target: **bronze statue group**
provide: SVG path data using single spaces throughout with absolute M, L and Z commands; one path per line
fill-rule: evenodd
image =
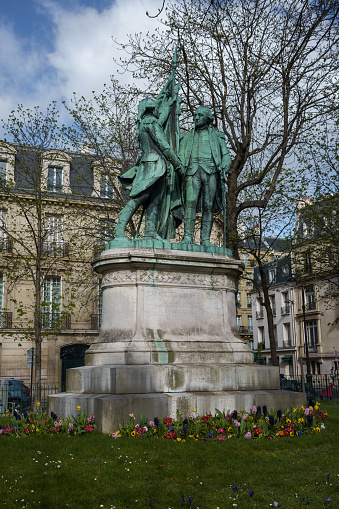
M 179 136 L 180 99 L 178 93 L 181 83 L 175 88 L 175 64 L 171 76 L 156 100 L 146 99 L 139 102 L 137 125 L 139 146 L 141 153 L 135 165 L 119 178 L 123 188 L 129 190 L 130 200 L 120 213 L 118 222 L 115 228 L 115 240 L 125 236 L 125 230 L 134 213 L 142 206 L 145 217 L 145 225 L 144 238 L 160 240 L 174 238 L 176 229 L 184 219 L 184 237 L 181 243 L 193 244 L 197 210 L 201 211 L 201 222 L 200 245 L 211 246 L 210 238 L 213 222 L 213 215 L 224 208 L 225 177 L 231 165 L 231 158 L 227 149 L 223 133 L 211 127 L 213 115 L 209 108 L 201 106 L 194 113 L 195 128 Z

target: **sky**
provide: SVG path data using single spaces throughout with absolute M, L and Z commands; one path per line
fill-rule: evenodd
M 127 35 L 142 32 L 153 31 L 158 24 L 157 19 L 151 19 L 145 14 L 155 15 L 162 6 L 162 0 L 14 0 L 1 2 L 0 19 L 0 119 L 6 120 L 11 110 L 16 109 L 18 104 L 22 104 L 26 108 L 32 108 L 37 105 L 44 109 L 51 101 L 56 100 L 62 109 L 61 100 L 69 101 L 74 93 L 90 98 L 91 91 L 102 92 L 104 83 L 108 83 L 111 75 L 118 77 L 118 66 L 113 62 L 114 57 L 119 58 L 121 53 L 114 42 L 113 37 L 120 42 L 127 42 Z M 124 74 L 118 78 L 125 83 L 132 79 L 130 75 Z

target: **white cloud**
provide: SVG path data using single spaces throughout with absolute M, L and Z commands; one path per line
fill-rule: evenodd
M 53 100 L 69 100 L 74 92 L 88 97 L 92 90 L 100 92 L 113 74 L 117 76 L 117 66 L 113 61 L 113 57 L 119 58 L 121 54 L 111 37 L 123 42 L 127 42 L 127 34 L 151 31 L 158 25 L 158 20 L 146 17 L 146 10 L 155 14 L 162 5 L 162 0 L 112 0 L 111 6 L 100 12 L 93 7 L 83 7 L 80 0 L 75 7 L 71 2 L 67 10 L 51 0 L 37 0 L 45 13 L 50 45 L 48 50 L 43 40 L 37 42 L 32 34 L 24 37 L 15 33 L 13 27 L 0 25 L 0 40 L 5 41 L 0 50 L 0 118 L 7 118 L 10 111 L 20 103 L 27 107 L 38 105 L 43 108 Z M 132 78 L 128 75 L 122 75 L 121 80 L 125 82 Z
M 117 41 L 127 42 L 127 34 L 154 29 L 158 22 L 150 19 L 145 15 L 150 4 L 150 0 L 118 0 L 106 10 L 99 12 L 93 8 L 87 8 L 71 12 L 59 9 L 54 5 L 48 4 L 56 27 L 55 50 L 49 56 L 50 64 L 56 69 L 60 85 L 60 91 L 64 97 L 69 98 L 75 92 L 87 93 L 93 90 L 99 91 L 108 80 L 111 74 L 116 75 L 117 66 L 113 61 L 113 57 L 119 58 L 121 54 L 113 40 L 112 35 Z M 152 9 L 162 6 L 162 0 L 152 0 Z M 125 81 L 131 79 L 130 75 L 120 78 Z

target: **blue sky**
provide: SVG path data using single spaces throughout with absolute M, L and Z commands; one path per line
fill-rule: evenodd
M 113 41 L 112 36 L 122 42 L 127 41 L 127 33 L 144 32 L 156 28 L 157 21 L 146 16 L 146 11 L 154 15 L 162 5 L 162 0 L 13 0 L 2 3 L 0 14 L 0 36 L 1 40 L 0 55 L 0 119 L 6 119 L 11 110 L 16 108 L 19 103 L 29 108 L 38 105 L 43 108 L 53 100 L 69 100 L 74 92 L 89 97 L 92 90 L 100 92 L 112 73 L 117 76 L 117 68 L 112 59 L 120 54 Z M 119 79 L 125 82 L 132 78 L 125 75 Z

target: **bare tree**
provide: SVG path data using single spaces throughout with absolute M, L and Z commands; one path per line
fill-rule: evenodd
M 216 0 L 212 3 L 208 0 L 168 0 L 162 27 L 156 33 L 143 38 L 139 33 L 131 37 L 128 45 L 123 47 L 128 54 L 122 66 L 144 80 L 149 80 L 151 90 L 159 89 L 159 79 L 165 80 L 169 73 L 174 46 L 178 46 L 179 62 L 177 73 L 182 82 L 182 123 L 187 126 L 196 107 L 202 104 L 212 107 L 215 118 L 216 126 L 224 131 L 228 145 L 233 155 L 232 165 L 227 178 L 227 222 L 226 229 L 227 245 L 237 253 L 238 244 L 237 227 L 238 218 L 244 210 L 254 207 L 264 209 L 273 195 L 277 181 L 290 157 L 305 144 L 310 129 L 331 115 L 331 105 L 337 89 L 338 57 L 338 21 L 339 5 L 336 0 L 325 2 L 310 2 L 306 0 Z M 251 198 L 252 191 L 260 188 L 259 197 Z

